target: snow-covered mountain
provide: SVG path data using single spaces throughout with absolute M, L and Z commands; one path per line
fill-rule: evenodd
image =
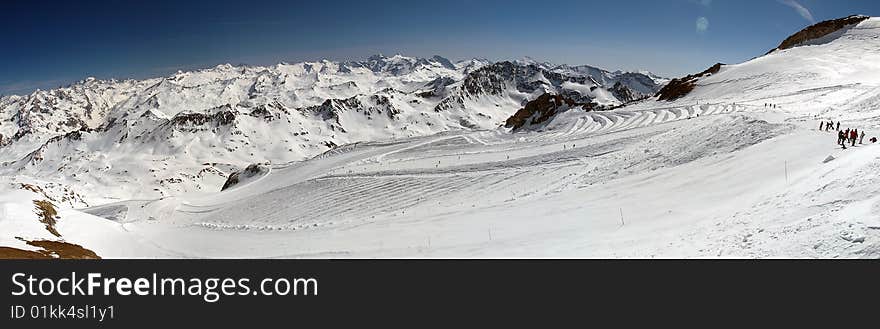
M 866 16 L 852 16 L 818 23 L 794 34 L 767 54 L 739 64 L 726 65 L 718 64 L 701 73 L 673 80 L 658 93 L 658 102 L 647 102 L 637 107 L 672 106 L 702 102 L 720 102 L 750 104 L 762 106 L 767 103 L 775 104 L 777 110 L 798 113 L 816 114 L 834 119 L 855 120 L 878 120 L 877 106 L 880 101 L 880 20 Z
M 364 61 L 285 64 L 265 68 L 224 66 L 145 81 L 112 82 L 88 80 L 68 88 L 3 99 L 4 164 L 0 168 L 0 232 L 0 245 L 34 251 L 45 240 L 63 239 L 108 257 L 847 257 L 880 257 L 880 146 L 868 142 L 880 128 L 880 18 L 854 17 L 818 24 L 796 34 L 769 53 L 739 64 L 716 65 L 701 73 L 669 81 L 644 73 L 609 72 L 589 67 L 559 66 L 532 60 L 493 63 L 481 60 L 460 61 L 375 56 Z M 837 134 L 816 129 L 828 119 L 869 133 L 863 144 L 844 149 L 832 143 Z M 626 99 L 652 98 L 619 106 Z M 60 107 L 66 114 L 52 115 Z
M 659 90 L 660 85 L 641 73 L 611 73 L 598 69 L 587 73 L 566 67 L 548 68 L 525 62 L 491 62 L 479 59 L 452 62 L 442 57 L 421 58 L 377 55 L 362 61 L 343 62 L 321 61 L 260 67 L 225 65 L 148 80 L 107 81 L 90 78 L 65 88 L 0 98 L 0 174 L 35 178 L 28 183 L 40 184 L 39 179 L 74 186 L 93 203 L 106 198 L 152 197 L 204 190 L 216 190 L 231 172 L 253 163 L 282 163 L 303 160 L 348 143 L 428 135 L 451 130 L 497 128 L 526 102 L 548 92 L 569 94 L 581 101 L 606 106 L 620 105 Z

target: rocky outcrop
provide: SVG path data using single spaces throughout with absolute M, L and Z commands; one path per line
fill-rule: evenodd
M 230 125 L 235 121 L 236 115 L 234 110 L 228 104 L 215 109 L 217 112 L 211 113 L 180 112 L 169 121 L 171 126 L 181 131 L 186 131 L 193 132 L 207 129 L 208 125 L 219 126 Z
M 262 119 L 268 122 L 280 119 L 282 114 L 289 115 L 290 113 L 284 106 L 277 102 L 255 106 L 248 115 L 253 117 Z
M 426 98 L 440 97 L 445 96 L 445 89 L 450 85 L 454 84 L 456 80 L 449 77 L 440 77 L 430 82 L 425 84 L 424 89 L 416 93 L 419 97 Z
M 694 75 L 689 75 L 685 77 L 672 80 L 657 93 L 658 100 L 673 101 L 683 97 L 690 93 L 696 86 L 697 81 L 701 78 L 709 76 L 718 73 L 724 64 L 718 63 L 701 73 Z
M 624 103 L 628 103 L 644 98 L 644 95 L 641 94 L 634 91 L 620 82 L 617 82 L 609 91 L 619 100 Z
M 778 50 L 783 50 L 793 48 L 830 35 L 843 29 L 860 23 L 870 18 L 867 16 L 853 16 L 820 22 L 804 29 L 786 39 L 776 48 L 767 53 L 769 54 Z M 657 93 L 658 100 L 673 101 L 681 98 L 689 94 L 695 87 L 700 78 L 706 77 L 719 72 L 721 68 L 724 64 L 717 63 L 705 71 L 695 75 L 690 75 L 678 79 L 674 79 L 670 82 Z
M 592 103 L 597 89 L 610 90 L 609 86 L 619 84 L 623 87 L 618 87 L 618 95 L 626 87 L 629 91 L 626 99 L 616 99 L 622 104 L 654 94 L 660 87 L 651 77 L 643 73 L 621 72 L 610 72 L 596 68 L 582 66 L 574 67 L 564 65 L 551 68 L 550 64 L 525 61 L 505 61 L 483 66 L 466 75 L 457 89 L 435 106 L 435 112 L 442 112 L 451 109 L 465 107 L 465 100 L 478 98 L 484 96 L 505 96 L 512 91 L 522 94 L 538 95 L 545 93 L 553 93 L 567 96 L 580 103 Z M 429 92 L 423 95 L 429 97 L 436 94 Z
M 778 50 L 783 50 L 793 48 L 813 40 L 821 38 L 845 28 L 851 26 L 858 24 L 865 20 L 869 19 L 871 17 L 858 15 L 853 15 L 848 17 L 820 22 L 806 28 L 787 38 L 775 49 L 768 52 L 768 54 Z
M 541 124 L 546 122 L 558 113 L 583 104 L 578 104 L 573 100 L 563 96 L 546 93 L 540 96 L 536 99 L 527 103 L 524 108 L 520 109 L 512 116 L 505 121 L 505 128 L 511 128 L 515 131 L 527 126 Z
M 268 172 L 268 168 L 258 164 L 250 164 L 245 170 L 240 172 L 236 172 L 230 175 L 222 187 L 220 191 L 224 191 L 241 183 L 255 178 L 264 175 Z
M 390 119 L 394 119 L 400 114 L 400 110 L 395 107 L 388 96 L 380 94 L 365 96 L 357 96 L 345 99 L 329 99 L 325 101 L 320 105 L 303 108 L 300 111 L 312 114 L 318 116 L 325 121 L 330 121 L 340 128 L 339 113 L 347 111 L 353 111 L 361 113 L 369 118 L 372 114 L 385 115 Z
M 91 133 L 97 130 L 84 128 L 80 130 L 70 132 L 64 135 L 55 136 L 50 138 L 35 150 L 29 153 L 23 158 L 18 161 L 20 162 L 35 165 L 43 161 L 45 157 L 45 153 L 52 147 L 61 147 L 62 142 L 79 141 L 83 139 L 85 133 Z

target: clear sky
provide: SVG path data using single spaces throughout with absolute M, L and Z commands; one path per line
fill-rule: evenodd
M 89 76 L 101 78 L 145 78 L 225 63 L 261 65 L 319 59 L 346 60 L 365 58 L 375 53 L 423 56 L 440 55 L 454 60 L 478 57 L 494 60 L 517 59 L 526 56 L 559 64 L 588 64 L 612 70 L 647 70 L 672 77 L 703 70 L 715 62 L 738 63 L 762 54 L 779 44 L 785 37 L 817 21 L 857 14 L 880 16 L 880 0 L 518 0 L 346 1 L 274 1 L 252 0 L 224 1 L 22 1 L 0 0 L 0 94 L 20 94 L 69 84 Z

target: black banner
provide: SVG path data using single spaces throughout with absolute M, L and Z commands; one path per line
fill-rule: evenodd
M 851 324 L 857 314 L 868 316 L 877 305 L 873 301 L 880 293 L 880 263 L 873 261 L 689 261 L 467 260 L 105 260 L 97 261 L 2 261 L 2 328 L 62 327 L 79 328 L 163 325 L 235 326 L 258 327 L 274 324 L 284 328 L 306 325 L 337 327 L 353 325 L 446 326 L 471 327 L 480 322 L 494 327 L 505 325 L 550 327 L 610 323 L 625 325 L 689 322 L 707 318 L 745 324 L 758 317 L 770 316 L 782 321 L 803 321 L 819 315 L 847 315 L 846 322 Z

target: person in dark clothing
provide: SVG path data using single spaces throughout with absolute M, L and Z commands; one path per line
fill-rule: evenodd
M 856 129 L 852 130 L 850 135 L 851 141 L 851 146 L 854 147 L 858 136 L 858 133 Z
M 838 131 L 838 139 L 837 144 L 839 145 L 843 145 L 844 133 L 842 131 Z
M 836 128 L 838 130 L 840 130 L 840 123 L 838 120 Z
M 833 129 L 833 121 L 831 120 L 829 120 L 828 124 L 826 126 L 826 131 L 831 131 L 829 130 Z
M 865 136 L 865 132 L 863 131 L 860 133 L 859 144 L 863 144 L 863 141 Z
M 824 122 L 820 122 L 819 130 L 822 131 L 824 127 Z

